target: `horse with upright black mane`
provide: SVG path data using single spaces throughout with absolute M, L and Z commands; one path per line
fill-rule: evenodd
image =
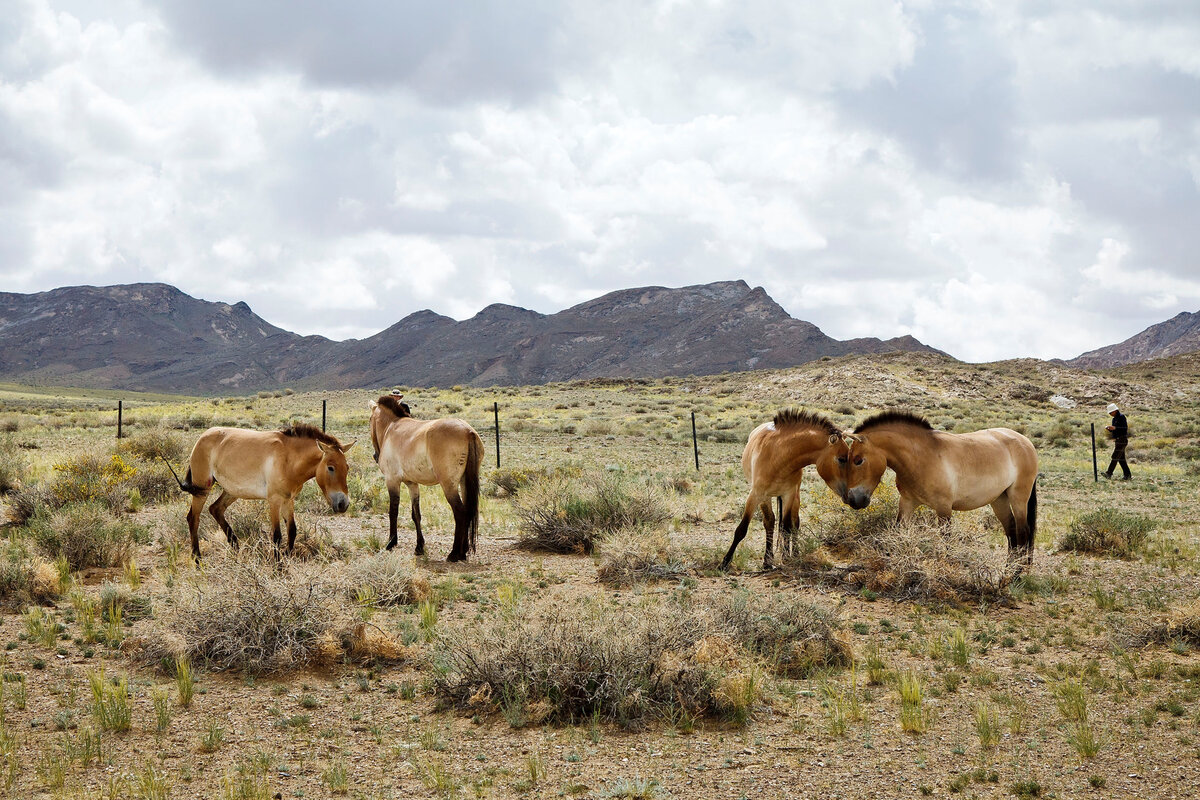
M 397 545 L 397 522 L 400 485 L 407 486 L 411 500 L 411 513 L 417 535 L 415 555 L 424 555 L 424 539 L 421 526 L 420 485 L 440 485 L 453 513 L 455 525 L 453 546 L 446 560 L 453 562 L 466 560 L 468 551 L 474 552 L 478 525 L 481 466 L 484 452 L 482 438 L 467 422 L 451 418 L 423 421 L 413 419 L 409 405 L 400 401 L 403 395 L 382 396 L 370 403 L 370 431 L 375 459 L 384 477 L 389 493 L 389 550 Z
M 175 479 L 182 490 L 193 496 L 187 518 L 193 555 L 198 560 L 200 556 L 198 531 L 201 512 L 214 483 L 223 491 L 208 509 L 233 547 L 238 547 L 238 540 L 224 513 L 236 499 L 265 499 L 269 504 L 273 543 L 277 556 L 281 545 L 281 520 L 286 520 L 288 531 L 288 552 L 292 551 L 297 533 L 293 503 L 306 481 L 314 479 L 332 509 L 340 514 L 349 508 L 347 489 L 348 463 L 344 455 L 356 442 L 343 445 L 334 437 L 311 425 L 295 424 L 285 429 L 267 432 L 225 427 L 211 427 L 201 435 L 192 449 L 185 479 Z
M 973 510 L 989 504 L 1005 530 L 1010 557 L 1022 558 L 1026 565 L 1031 564 L 1037 519 L 1037 495 L 1038 457 L 1033 445 L 1024 435 L 1004 427 L 959 434 L 935 430 L 925 418 L 907 411 L 891 410 L 871 416 L 858 425 L 852 433 L 828 438 L 831 448 L 817 464 L 818 472 L 832 490 L 851 508 L 865 509 L 886 468 L 894 470 L 899 498 L 899 521 L 907 521 L 919 505 L 929 506 L 943 522 L 948 522 L 952 511 Z
M 774 537 L 775 517 L 770 500 L 775 497 L 781 498 L 781 547 L 786 552 L 799 523 L 799 489 L 804 467 L 813 464 L 828 447 L 832 436 L 841 436 L 841 431 L 826 417 L 809 411 L 792 408 L 779 411 L 772 420 L 757 427 L 750 435 L 742 456 L 743 471 L 752 488 L 744 504 L 744 513 L 734 533 L 734 539 L 721 565 L 721 569 L 727 569 L 739 544 L 745 537 L 756 509 L 761 510 L 765 533 L 764 569 L 772 568 L 774 560 Z

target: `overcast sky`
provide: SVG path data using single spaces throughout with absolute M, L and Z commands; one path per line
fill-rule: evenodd
M 422 307 L 462 319 L 497 301 L 550 313 L 614 289 L 743 279 L 834 337 L 911 335 L 961 358 L 1065 357 L 1118 341 L 1179 312 L 1200 310 L 1200 1 L 1177 0 L 900 3 L 883 0 L 658 2 L 315 0 L 5 0 L 0 20 L 0 291 L 33 292 L 65 285 L 164 281 L 205 300 L 243 301 L 276 326 L 338 338 L 368 336 Z

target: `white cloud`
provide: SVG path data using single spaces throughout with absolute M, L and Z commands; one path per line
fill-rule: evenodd
M 101 7 L 72 0 L 21 0 L 0 26 L 0 290 L 34 291 L 65 284 L 165 280 L 207 299 L 244 300 L 272 323 L 303 333 L 365 337 L 424 306 L 462 319 L 495 301 L 551 312 L 610 289 L 740 279 L 763 285 L 784 307 L 838 337 L 912 335 L 961 357 L 1068 356 L 1123 338 L 1199 301 L 1194 254 L 1200 246 L 1200 60 L 1200 17 L 1186 4 L 1107 8 L 1077 3 L 966 6 L 867 0 L 840 2 L 485 3 L 471 8 L 376 0 L 341 9 L 315 2 L 216 3 L 122 0 Z

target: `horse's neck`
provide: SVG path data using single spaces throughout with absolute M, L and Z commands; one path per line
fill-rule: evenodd
M 293 441 L 291 456 L 289 460 L 291 469 L 305 480 L 310 479 L 315 476 L 317 467 L 321 460 L 322 454 L 314 439 L 298 438 Z
M 827 446 L 830 434 L 824 429 L 804 429 L 796 432 L 793 439 L 795 451 L 791 456 L 804 466 L 815 464 L 823 449 Z

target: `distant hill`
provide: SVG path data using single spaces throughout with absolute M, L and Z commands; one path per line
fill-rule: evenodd
M 1066 362 L 1070 366 L 1081 368 L 1109 368 L 1159 358 L 1200 351 L 1200 312 L 1183 312 L 1168 320 L 1151 326 L 1123 342 L 1087 352 Z
M 669 289 L 654 287 L 616 291 L 549 316 L 507 305 L 492 305 L 462 323 L 430 311 L 418 311 L 368 339 L 337 342 L 317 336 L 300 336 L 269 324 L 241 302 L 232 305 L 198 300 L 166 284 L 143 284 L 103 287 L 68 287 L 35 294 L 0 293 L 0 378 L 22 382 L 210 394 L 229 394 L 282 386 L 344 388 L 403 384 L 417 386 L 524 384 L 603 377 L 644 377 L 731 372 L 792 366 L 829 356 L 900 351 L 938 353 L 913 338 L 835 340 L 810 323 L 793 318 L 761 289 L 736 281 Z

